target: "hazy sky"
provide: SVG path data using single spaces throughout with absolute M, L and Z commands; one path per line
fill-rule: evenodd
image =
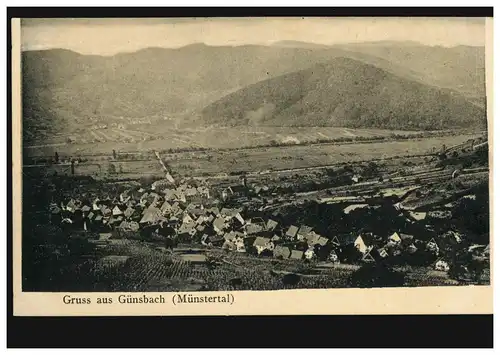
M 485 45 L 485 23 L 483 18 L 224 18 L 176 19 L 144 18 L 142 19 L 22 19 L 22 50 L 64 48 L 87 54 L 111 55 L 120 52 L 129 52 L 148 47 L 177 47 L 200 42 L 210 45 L 266 44 L 283 40 L 293 40 L 324 44 L 371 41 L 392 40 L 399 41 L 404 40 L 415 41 L 430 45 L 454 46 L 459 45 Z

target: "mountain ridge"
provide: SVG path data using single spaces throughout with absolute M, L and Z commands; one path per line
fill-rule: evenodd
M 253 125 L 266 124 L 281 126 L 338 126 L 356 128 L 362 127 L 400 129 L 419 129 L 427 130 L 457 128 L 472 126 L 484 126 L 484 112 L 471 104 L 463 97 L 452 91 L 446 91 L 399 77 L 375 66 L 351 59 L 340 57 L 328 63 L 319 63 L 310 68 L 259 82 L 231 94 L 207 106 L 202 112 L 204 120 L 211 123 L 231 126 L 243 124 Z

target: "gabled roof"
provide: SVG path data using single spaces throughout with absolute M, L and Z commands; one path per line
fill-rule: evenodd
M 113 211 L 112 209 L 112 214 L 115 216 L 122 215 L 123 213 L 119 207 L 118 206 L 114 206 Z
M 222 231 L 224 229 L 225 225 L 225 220 L 223 218 L 219 217 L 220 218 L 216 218 L 213 222 L 213 227 L 220 231 Z
M 252 235 L 250 234 L 255 234 L 260 232 L 264 229 L 263 228 L 262 226 L 258 224 L 250 223 L 245 226 L 245 230 L 247 234 Z
M 301 226 L 298 231 L 297 234 L 302 236 L 306 236 L 311 230 L 312 232 L 312 227 L 305 225 L 301 225 Z
M 286 233 L 286 235 L 293 238 L 297 233 L 299 229 L 299 228 L 293 225 L 291 226 L 290 226 Z
M 368 204 L 354 204 L 345 208 L 344 211 L 345 214 L 349 214 L 352 211 L 356 209 L 368 207 Z
M 290 257 L 291 253 L 290 249 L 287 247 L 279 245 L 276 245 L 273 251 L 273 256 L 276 257 L 282 257 L 283 259 L 287 259 Z
M 129 218 L 130 217 L 135 213 L 135 209 L 131 207 L 128 207 L 124 212 L 125 217 Z
M 401 239 L 400 235 L 396 232 L 395 232 L 389 236 L 388 239 L 394 242 L 396 242 L 396 243 L 401 241 Z
M 266 246 L 270 241 L 270 239 L 268 238 L 261 237 L 257 237 L 254 242 L 253 244 L 256 248 L 258 246 L 262 247 L 266 247 Z
M 80 209 L 84 212 L 89 212 L 91 209 L 89 206 L 85 205 Z
M 91 211 L 87 216 L 88 219 L 91 220 L 95 217 L 95 213 Z
M 328 242 L 329 240 L 327 238 L 323 237 L 320 236 L 318 239 L 317 244 L 319 244 L 321 246 L 325 246 Z
M 179 234 L 189 233 L 193 233 L 195 230 L 196 224 L 193 222 L 188 222 L 182 224 L 178 231 Z
M 227 241 L 231 241 L 235 239 L 236 235 L 234 231 L 231 231 L 224 234 L 224 239 Z
M 304 252 L 302 251 L 296 250 L 292 250 L 291 253 L 290 258 L 293 259 L 298 260 L 302 259 Z
M 112 211 L 111 209 L 105 206 L 102 206 L 101 211 L 101 213 L 105 216 L 111 215 Z
M 166 200 L 165 201 L 160 208 L 161 212 L 164 213 L 171 210 L 172 208 L 171 204 Z
M 161 213 L 159 209 L 156 207 L 152 207 L 152 206 L 144 210 L 143 216 L 139 223 L 153 223 L 157 221 L 161 217 Z
M 267 222 L 266 227 L 267 230 L 271 231 L 275 229 L 278 224 L 279 223 L 271 219 L 270 218 Z
M 232 217 L 234 218 L 242 225 L 246 224 L 245 223 L 245 221 L 239 212 L 238 212 Z

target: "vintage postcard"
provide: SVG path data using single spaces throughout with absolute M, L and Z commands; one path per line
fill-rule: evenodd
M 13 47 L 13 246 L 14 314 L 23 316 L 94 315 L 208 315 L 492 313 L 490 171 L 492 87 L 492 18 L 411 18 L 257 17 L 253 18 L 172 18 L 14 19 L 12 23 Z

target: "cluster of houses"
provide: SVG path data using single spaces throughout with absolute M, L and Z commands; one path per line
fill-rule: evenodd
M 149 189 L 135 188 L 121 193 L 113 197 L 107 196 L 77 199 L 73 198 L 50 205 L 49 209 L 51 221 L 71 230 L 80 230 L 97 232 L 104 238 L 122 238 L 199 243 L 207 246 L 218 247 L 241 253 L 246 253 L 283 259 L 308 260 L 315 259 L 328 260 L 335 263 L 359 261 L 372 262 L 400 255 L 410 256 L 424 253 L 434 258 L 435 269 L 446 271 L 450 268 L 446 260 L 440 259 L 440 245 L 433 239 L 424 242 L 416 239 L 411 235 L 395 231 L 386 236 L 380 236 L 369 233 L 352 233 L 327 237 L 320 234 L 311 227 L 306 225 L 283 224 L 278 216 L 272 215 L 268 218 L 258 217 L 247 217 L 243 208 L 232 208 L 222 207 L 227 194 L 232 192 L 226 188 L 215 195 L 224 197 L 221 199 L 215 198 L 209 187 L 203 184 L 193 185 L 181 182 L 178 186 L 172 186 L 171 182 L 155 182 Z M 460 244 L 460 234 L 450 231 L 448 238 Z M 353 205 L 343 210 L 345 214 L 367 206 Z M 415 214 L 414 219 L 418 220 L 423 217 Z

